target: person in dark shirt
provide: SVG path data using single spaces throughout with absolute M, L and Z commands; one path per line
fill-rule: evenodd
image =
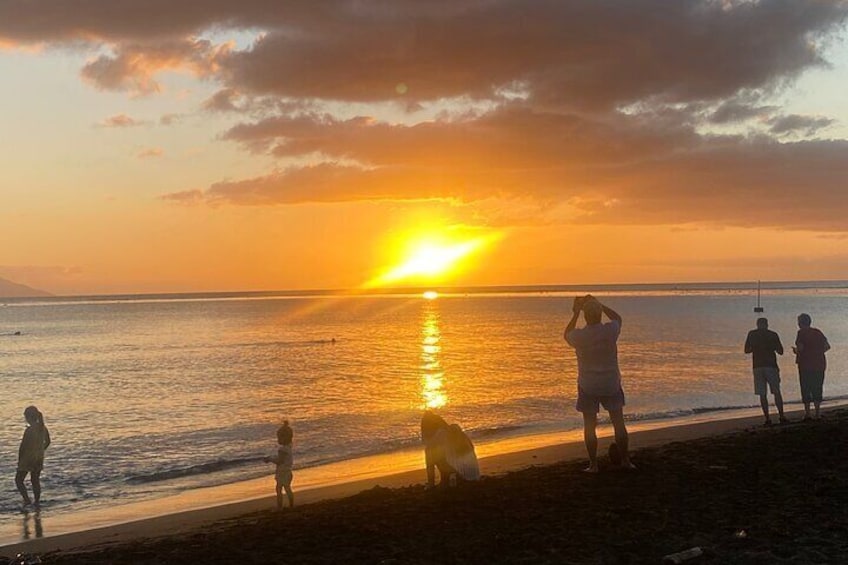
M 802 401 L 805 407 L 805 421 L 810 420 L 810 402 L 815 405 L 815 419 L 819 418 L 822 399 L 826 365 L 825 353 L 831 348 L 827 339 L 819 329 L 811 327 L 811 317 L 807 314 L 800 314 L 797 320 L 799 328 L 793 350 L 796 354 L 796 361 L 798 367 Z
M 767 387 L 772 393 L 779 416 L 779 421 L 784 424 L 788 421 L 784 415 L 782 395 L 780 389 L 780 374 L 776 354 L 782 355 L 784 350 L 777 333 L 768 329 L 768 319 L 763 317 L 757 320 L 757 328 L 748 333 L 744 348 L 745 354 L 752 354 L 753 366 L 754 391 L 759 397 L 765 420 L 765 425 L 771 425 L 767 392 Z

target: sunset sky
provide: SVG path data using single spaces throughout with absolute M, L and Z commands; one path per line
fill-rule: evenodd
M 311 0 L 3 0 L 0 4 L 0 115 L 2 119 L 0 276 L 59 294 L 284 289 L 356 288 L 397 276 L 390 285 L 450 284 L 473 285 L 776 280 L 848 278 L 848 2 L 833 0 L 571 0 Z M 468 248 L 459 264 L 434 278 L 399 277 L 416 247 L 427 243 Z

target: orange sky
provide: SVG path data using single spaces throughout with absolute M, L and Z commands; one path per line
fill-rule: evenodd
M 0 248 L 0 276 L 60 294 L 360 287 L 407 259 L 410 242 L 428 238 L 456 244 L 482 237 L 487 241 L 440 276 L 398 280 L 391 284 L 495 285 L 845 278 L 848 262 L 845 181 L 848 176 L 848 110 L 842 100 L 848 84 L 848 46 L 844 40 L 847 2 L 714 0 L 673 3 L 645 0 L 624 3 L 492 1 L 296 2 L 285 0 L 132 1 L 116 4 L 43 0 L 0 4 L 0 71 L 14 87 L 0 91 L 6 143 L 0 162 L 6 244 Z

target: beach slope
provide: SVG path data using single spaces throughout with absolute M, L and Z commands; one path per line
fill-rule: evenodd
M 848 461 L 841 446 L 848 445 L 848 408 L 830 411 L 822 421 L 745 430 L 642 449 L 634 457 L 638 472 L 617 471 L 606 465 L 599 476 L 585 475 L 579 462 L 556 463 L 531 467 L 446 491 L 426 491 L 421 485 L 395 489 L 376 487 L 344 499 L 323 501 L 280 513 L 265 511 L 215 524 L 193 533 L 43 555 L 44 563 L 327 563 L 336 562 L 397 563 L 659 563 L 664 555 L 697 546 L 704 550 L 697 563 L 837 563 L 848 554 Z

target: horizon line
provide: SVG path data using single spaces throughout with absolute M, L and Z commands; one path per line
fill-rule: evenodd
M 92 294 L 57 294 L 1 297 L 5 301 L 31 300 L 40 301 L 50 301 L 58 299 L 87 300 L 101 300 L 135 298 L 147 299 L 166 298 L 189 298 L 264 297 L 355 296 L 360 295 L 367 296 L 419 294 L 429 290 L 444 294 L 478 294 L 560 292 L 582 290 L 606 291 L 615 290 L 739 290 L 756 290 L 758 283 L 763 290 L 788 290 L 824 286 L 830 288 L 848 287 L 848 279 L 807 279 L 803 280 L 762 281 L 753 280 L 725 281 L 622 283 L 517 284 L 513 285 L 436 285 L 364 289 L 348 288 L 249 290 L 236 290 L 153 292 L 127 292 Z

